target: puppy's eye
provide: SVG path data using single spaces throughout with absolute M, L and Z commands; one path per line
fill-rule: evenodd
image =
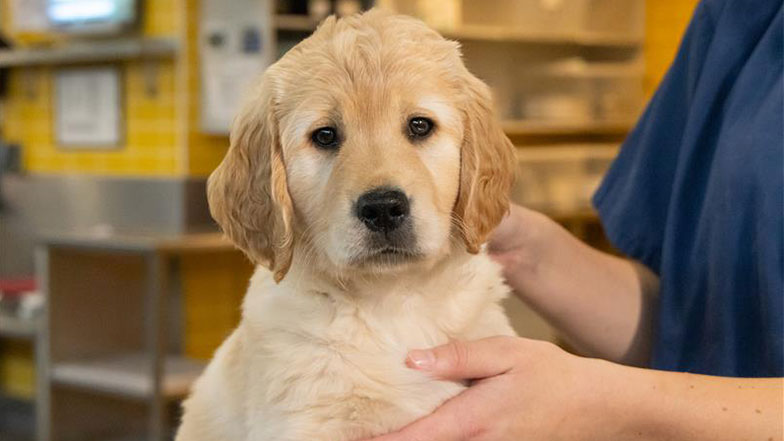
M 409 120 L 408 125 L 409 135 L 413 138 L 423 138 L 428 136 L 432 132 L 433 126 L 433 121 L 427 118 L 421 117 L 415 117 Z
M 332 127 L 323 127 L 315 130 L 312 134 L 311 138 L 315 145 L 320 148 L 325 149 L 334 149 L 338 147 L 339 143 L 339 139 L 338 134 L 336 129 Z

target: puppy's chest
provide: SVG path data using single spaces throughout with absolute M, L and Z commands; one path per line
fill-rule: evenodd
M 431 412 L 442 403 L 463 389 L 461 384 L 435 380 L 407 367 L 404 362 L 408 350 L 442 344 L 454 337 L 438 327 L 434 320 L 409 315 L 405 320 L 396 315 L 390 318 L 367 321 L 358 311 L 345 310 L 318 325 L 310 324 L 308 330 L 282 331 L 274 337 L 277 346 L 265 348 L 270 351 L 265 368 L 271 372 L 265 377 L 277 379 L 267 390 L 268 401 L 265 405 L 274 407 L 284 418 L 295 421 L 294 426 L 306 432 L 297 434 L 296 439 L 321 439 L 317 437 L 307 438 L 309 427 L 317 427 L 320 433 L 328 432 L 331 440 L 354 439 L 395 429 Z
M 254 420 L 266 427 L 261 433 L 277 436 L 259 439 L 349 441 L 395 430 L 431 412 L 446 400 L 463 390 L 463 384 L 435 380 L 404 365 L 408 350 L 441 345 L 452 339 L 473 339 L 512 332 L 498 302 L 507 292 L 499 277 L 490 267 L 487 271 L 465 272 L 474 276 L 437 282 L 436 286 L 407 286 L 391 291 L 389 286 L 351 300 L 347 297 L 300 293 L 282 289 L 246 298 L 245 330 L 247 334 L 248 352 L 259 355 L 252 368 L 251 415 L 266 415 Z

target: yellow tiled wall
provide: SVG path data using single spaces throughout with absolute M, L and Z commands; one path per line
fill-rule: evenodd
M 33 360 L 33 350 L 32 345 L 25 341 L 3 340 L 0 343 L 0 394 L 22 399 L 27 399 L 33 397 L 35 390 L 35 372 Z
M 164 61 L 151 66 L 138 62 L 117 65 L 121 72 L 123 89 L 124 140 L 118 148 L 104 150 L 91 148 L 65 149 L 58 146 L 55 138 L 53 112 L 53 94 L 56 68 L 44 67 L 25 68 L 11 71 L 8 96 L 3 118 L 3 133 L 10 142 L 19 142 L 23 147 L 23 158 L 25 169 L 33 173 L 80 173 L 118 175 L 169 176 L 176 174 L 177 167 L 178 127 L 175 111 L 174 61 Z M 150 69 L 154 70 L 154 83 L 150 83 Z M 150 88 L 155 88 L 155 96 L 149 93 Z
M 4 101 L 1 128 L 5 139 L 23 145 L 23 162 L 26 170 L 32 173 L 62 174 L 69 173 L 102 175 L 173 176 L 185 174 L 187 157 L 182 153 L 184 142 L 184 126 L 179 123 L 176 107 L 178 100 L 184 99 L 185 89 L 177 79 L 179 59 L 171 59 L 155 61 L 132 61 L 114 64 L 120 70 L 123 105 L 124 139 L 116 149 L 62 149 L 55 139 L 53 115 L 55 71 L 70 67 L 34 67 L 11 70 L 8 96 Z M 180 38 L 184 21 L 181 11 L 181 0 L 150 0 L 143 7 L 142 34 L 146 36 Z
M 184 276 L 183 282 L 184 300 L 184 347 L 186 355 L 199 359 L 209 359 L 215 350 L 239 323 L 241 311 L 240 307 L 252 270 L 251 263 L 238 251 L 217 254 L 189 255 L 182 258 L 181 267 Z
M 9 95 L 4 103 L 3 120 L 0 124 L 6 139 L 24 145 L 24 165 L 31 173 L 72 173 L 106 175 L 171 176 L 207 176 L 221 160 L 228 146 L 228 137 L 201 133 L 199 112 L 200 92 L 198 44 L 200 0 L 148 0 L 143 7 L 142 34 L 146 36 L 179 38 L 182 45 L 182 51 L 175 59 L 150 62 L 133 61 L 117 64 L 125 78 L 123 82 L 124 116 L 126 137 L 120 148 L 109 150 L 87 149 L 62 150 L 54 139 L 53 124 L 52 96 L 55 68 L 25 68 L 12 71 Z M 9 0 L 0 0 L 5 10 Z M 3 18 L 7 28 L 7 13 Z
M 646 68 L 644 82 L 646 93 L 652 95 L 667 70 L 673 59 L 698 0 L 646 0 L 646 27 L 644 53 Z
M 142 26 L 144 35 L 161 37 L 165 36 L 169 37 L 179 35 L 185 23 L 182 16 L 182 12 L 183 0 L 142 0 L 143 20 Z

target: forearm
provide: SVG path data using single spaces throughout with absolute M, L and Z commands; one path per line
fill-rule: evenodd
M 645 364 L 650 350 L 652 322 L 658 288 L 658 278 L 641 265 L 596 250 L 579 241 L 553 221 L 536 213 L 524 212 L 526 229 L 528 250 L 507 274 L 508 281 L 520 296 L 560 331 L 567 341 L 586 354 L 624 363 L 640 365 Z
M 614 427 L 615 433 L 610 434 L 613 439 L 621 439 L 691 441 L 730 441 L 745 440 L 782 441 L 784 428 L 784 378 L 746 379 L 719 377 L 638 369 L 615 365 L 611 367 L 605 383 L 612 389 L 606 392 L 609 399 L 598 405 L 609 418 L 606 424 Z

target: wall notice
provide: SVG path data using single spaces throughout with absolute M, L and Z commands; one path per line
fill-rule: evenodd
M 66 148 L 118 148 L 121 143 L 121 123 L 122 117 L 119 73 L 116 68 L 91 68 L 87 69 L 63 69 L 56 73 L 56 92 L 55 119 L 57 140 L 59 145 Z

